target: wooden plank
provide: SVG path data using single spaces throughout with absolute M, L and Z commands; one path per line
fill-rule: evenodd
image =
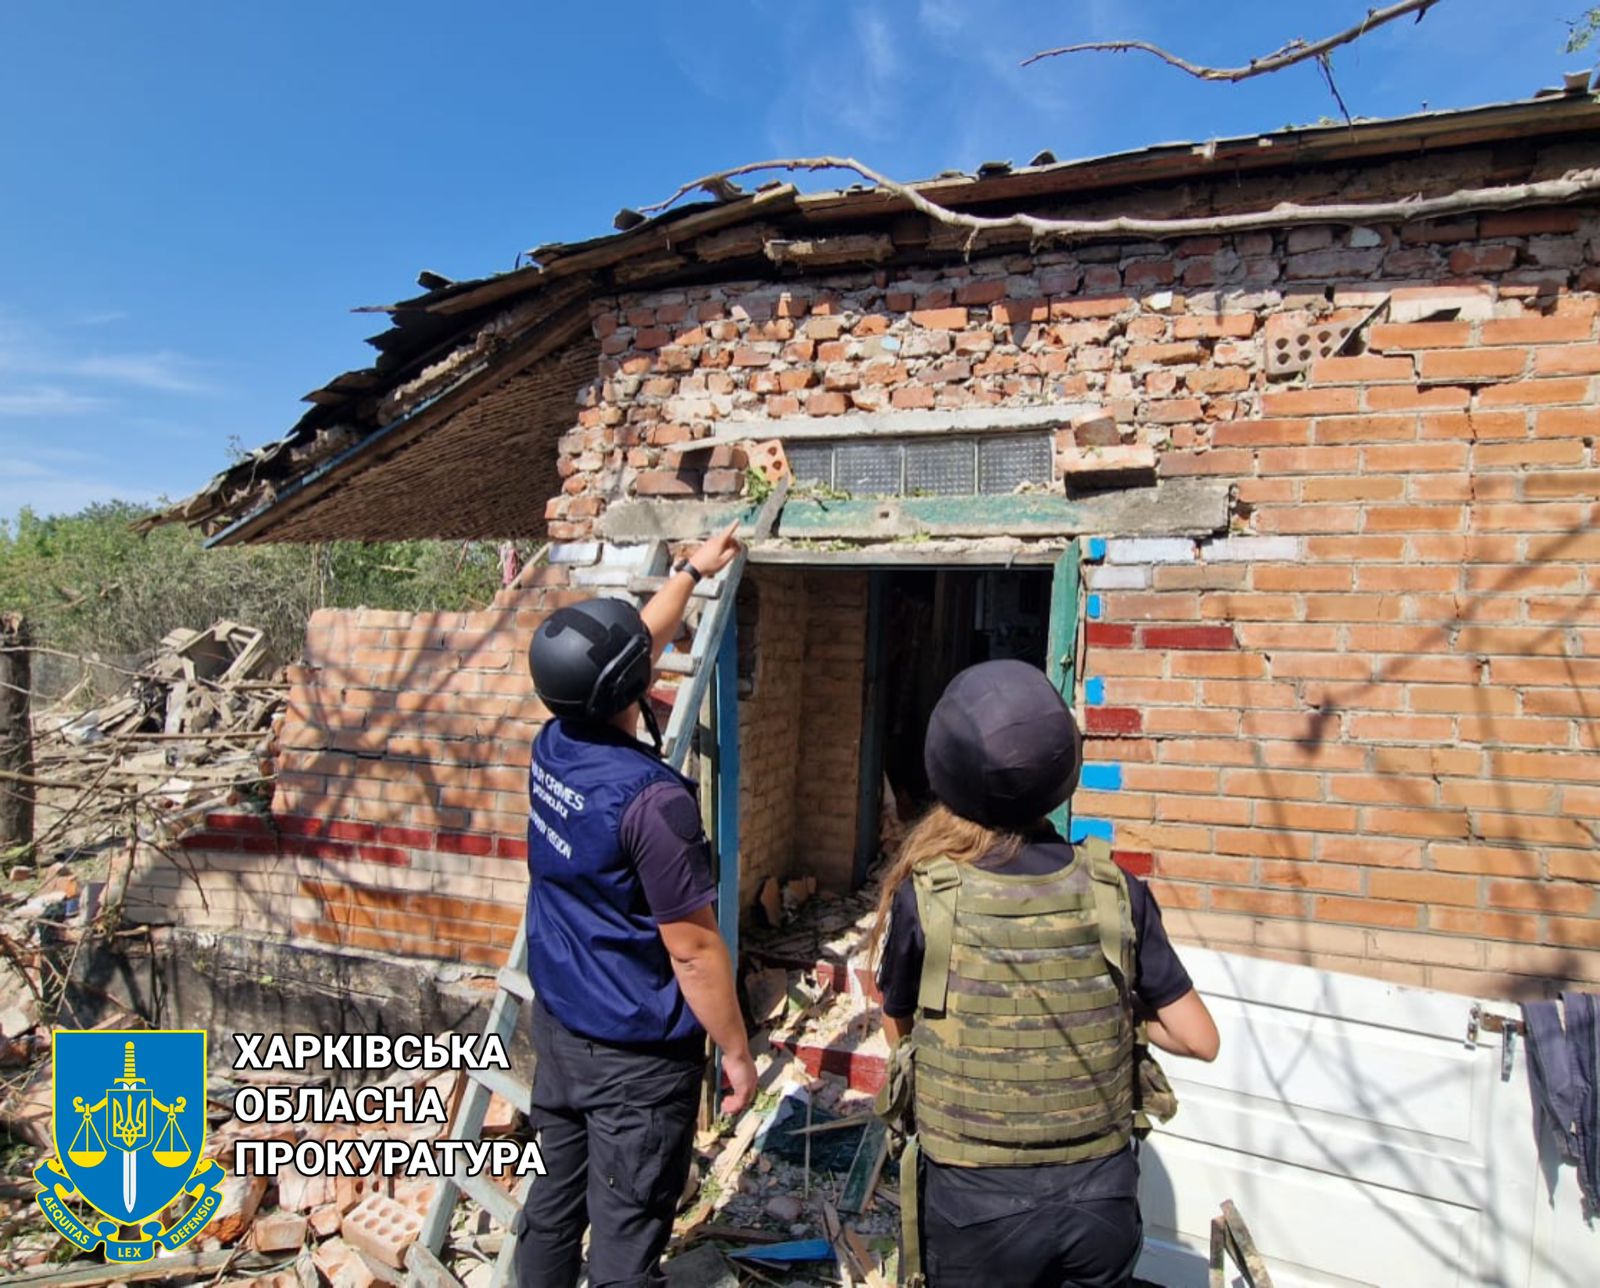
M 842 1212 L 857 1213 L 863 1211 L 870 1200 L 887 1156 L 888 1144 L 886 1127 L 882 1120 L 874 1117 L 867 1125 L 841 1191 L 839 1207 Z
M 1055 563 L 1047 637 L 1046 673 L 1051 683 L 1062 696 L 1069 708 L 1075 706 L 1077 673 L 1076 659 L 1081 575 L 1081 545 L 1075 538 Z M 1064 837 L 1070 837 L 1071 799 L 1051 813 L 1051 822 Z

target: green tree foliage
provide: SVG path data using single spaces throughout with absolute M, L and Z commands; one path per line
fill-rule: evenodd
M 368 607 L 405 610 L 464 609 L 486 606 L 500 585 L 499 563 L 493 546 L 422 541 L 252 546 L 206 550 L 192 530 L 167 525 L 141 537 L 130 526 L 149 511 L 131 503 L 94 504 L 74 515 L 42 518 L 25 509 L 14 524 L 0 522 L 0 608 L 24 610 L 40 643 L 69 653 L 126 659 L 146 653 L 175 626 L 202 628 L 218 618 L 229 618 L 265 629 L 275 658 L 297 657 L 308 616 L 319 607 Z
M 1589 47 L 1600 32 L 1600 8 L 1590 8 L 1580 17 L 1569 23 L 1569 35 L 1565 52 L 1572 53 L 1579 52 Z

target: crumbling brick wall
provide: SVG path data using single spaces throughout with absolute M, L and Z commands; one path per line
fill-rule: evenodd
M 483 612 L 411 614 L 368 610 L 323 610 L 309 624 L 304 663 L 291 669 L 292 690 L 279 739 L 273 805 L 267 815 L 236 811 L 215 814 L 182 841 L 181 865 L 150 850 L 141 855 L 130 888 L 128 911 L 139 920 L 269 934 L 300 941 L 491 965 L 503 960 L 526 893 L 526 776 L 531 738 L 546 713 L 532 693 L 525 662 L 527 639 L 544 614 L 587 593 L 567 588 L 565 568 L 537 573 L 538 586 L 504 594 Z
M 1155 449 L 1161 478 L 1202 475 L 1231 481 L 1236 499 L 1229 539 L 1152 547 L 1115 543 L 1089 577 L 1091 626 L 1080 670 L 1091 751 L 1120 789 L 1084 793 L 1079 812 L 1109 821 L 1124 859 L 1152 874 L 1174 929 L 1187 940 L 1465 991 L 1508 993 L 1599 979 L 1600 711 L 1591 695 L 1600 674 L 1595 380 L 1600 371 L 1596 210 L 1569 207 L 1365 228 L 1324 227 L 983 257 L 941 269 L 863 271 L 789 283 L 743 282 L 619 297 L 595 308 L 602 368 L 562 446 L 567 491 L 550 502 L 551 531 L 581 536 L 613 497 L 731 496 L 742 477 L 681 451 L 731 418 L 820 421 L 854 411 L 1090 404 L 1113 416 L 1125 441 Z M 837 831 L 828 853 L 845 853 L 839 782 L 854 782 L 855 762 L 801 775 L 799 818 Z M 1064 458 L 1077 448 L 1065 425 L 1057 440 Z

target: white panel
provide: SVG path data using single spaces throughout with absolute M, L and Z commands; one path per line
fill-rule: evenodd
M 1519 1044 L 1510 1081 L 1501 1078 L 1501 1037 L 1486 1032 L 1475 1047 L 1464 1042 L 1472 999 L 1274 962 L 1186 948 L 1182 954 L 1222 1031 L 1222 1053 L 1213 1065 L 1163 1057 L 1180 1099 L 1180 1112 L 1144 1148 L 1142 1195 L 1148 1245 L 1138 1273 L 1157 1284 L 1204 1285 L 1210 1222 L 1226 1198 L 1235 1201 L 1279 1285 L 1395 1285 L 1590 1288 L 1600 1283 L 1600 1231 L 1589 1231 L 1577 1217 L 1572 1168 L 1540 1167 L 1524 1054 Z

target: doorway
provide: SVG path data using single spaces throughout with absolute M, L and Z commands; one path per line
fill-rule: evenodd
M 1018 659 L 1045 670 L 1051 610 L 1052 572 L 1047 568 L 923 569 L 874 573 L 870 606 L 867 727 L 863 745 L 863 787 L 871 790 L 871 806 L 864 791 L 858 859 L 863 872 L 896 830 L 907 826 L 933 802 L 923 762 L 923 745 L 930 714 L 949 681 L 962 669 L 990 659 Z

